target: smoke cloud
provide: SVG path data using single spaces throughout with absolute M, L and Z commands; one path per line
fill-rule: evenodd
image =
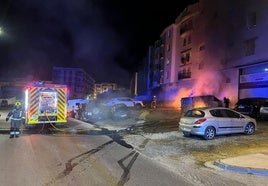
M 77 67 L 82 68 L 86 71 L 98 82 L 115 82 L 125 85 L 129 82 L 129 74 L 130 70 L 127 65 L 123 67 L 117 59 L 121 56 L 126 56 L 126 38 L 122 38 L 114 29 L 107 24 L 98 3 L 94 1 L 80 0 L 73 1 L 69 0 L 56 0 L 50 1 L 34 0 L 17 0 L 12 2 L 9 8 L 8 15 L 5 21 L 8 25 L 11 38 L 7 51 L 6 62 L 2 62 L 1 66 L 5 75 L 14 77 L 32 75 L 37 79 L 46 80 L 51 80 L 52 66 L 69 67 Z M 126 65 L 130 58 L 123 57 L 122 59 Z

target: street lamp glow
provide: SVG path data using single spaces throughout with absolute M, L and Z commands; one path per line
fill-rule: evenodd
M 0 36 L 3 32 L 3 31 L 1 27 L 0 28 Z

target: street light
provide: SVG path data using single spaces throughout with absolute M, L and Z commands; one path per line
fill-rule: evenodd
M 5 28 L 3 26 L 1 27 L 0 25 L 0 38 L 1 40 L 5 40 L 8 39 L 8 35 Z

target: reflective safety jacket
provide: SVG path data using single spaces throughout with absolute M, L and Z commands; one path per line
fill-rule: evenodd
M 22 109 L 20 108 L 15 108 L 9 112 L 7 116 L 7 118 L 10 118 L 12 120 L 20 120 L 25 118 L 24 115 L 24 113 Z

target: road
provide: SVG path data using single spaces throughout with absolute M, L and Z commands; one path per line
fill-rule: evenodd
M 81 186 L 86 185 L 175 185 L 192 185 L 183 178 L 164 168 L 153 161 L 147 158 L 131 148 L 127 148 L 119 144 L 109 137 L 104 135 L 88 135 L 66 134 L 22 134 L 20 138 L 10 139 L 8 134 L 0 134 L 0 161 L 1 169 L 0 180 L 0 185 L 9 186 L 19 186 L 64 185 L 77 185 Z
M 186 138 L 181 135 L 176 137 L 156 139 L 150 138 L 146 135 L 150 130 L 155 134 L 162 132 L 174 132 L 178 133 L 176 123 L 177 117 L 172 121 L 171 116 L 167 116 L 170 120 L 165 121 L 162 115 L 153 116 L 158 122 L 151 121 L 137 127 L 129 134 L 114 131 L 110 131 L 104 128 L 96 128 L 86 123 L 74 120 L 68 120 L 68 128 L 62 128 L 54 133 L 48 133 L 37 130 L 30 132 L 25 130 L 19 139 L 10 139 L 7 132 L 0 133 L 0 162 L 1 168 L 0 181 L 0 185 L 14 186 L 19 185 L 35 186 L 44 185 L 115 185 L 119 186 L 128 185 L 241 185 L 265 185 L 266 178 L 253 175 L 241 175 L 207 168 L 203 166 L 204 162 L 226 157 L 244 152 L 248 149 L 254 150 L 261 147 L 267 149 L 267 127 L 266 123 L 260 124 L 260 129 L 256 134 L 251 136 L 237 135 L 225 136 L 219 137 L 212 141 L 206 141 L 195 138 Z M 3 116 L 0 120 L 0 126 L 6 125 Z M 131 145 L 138 141 L 142 142 L 133 149 Z M 124 140 L 131 136 L 131 140 L 127 139 L 128 144 Z M 62 130 L 69 131 L 64 133 Z M 158 117 L 163 118 L 160 121 Z M 163 126 L 165 122 L 166 127 Z

